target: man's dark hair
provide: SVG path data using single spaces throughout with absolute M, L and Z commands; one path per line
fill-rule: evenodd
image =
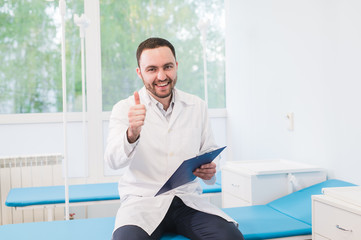
M 176 55 L 174 46 L 168 41 L 165 39 L 161 38 L 157 38 L 153 37 L 155 38 L 149 38 L 144 41 L 141 43 L 139 45 L 136 52 L 136 55 L 138 67 L 140 67 L 139 64 L 140 57 L 143 51 L 147 49 L 152 49 L 160 47 L 169 47 L 173 54 L 175 59 L 176 59 Z

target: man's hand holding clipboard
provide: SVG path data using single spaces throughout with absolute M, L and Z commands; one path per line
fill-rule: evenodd
M 198 175 L 198 177 L 203 176 L 207 176 L 207 170 L 203 171 L 198 168 L 203 165 L 204 169 L 209 169 L 208 164 L 215 164 L 211 163 L 227 146 L 214 150 L 195 157 L 184 161 L 183 162 L 168 180 L 162 187 L 155 196 L 164 193 L 182 185 L 194 180 Z M 213 176 L 213 174 L 208 174 L 211 175 Z M 203 179 L 207 180 L 206 178 Z M 214 170 L 209 170 L 212 171 Z

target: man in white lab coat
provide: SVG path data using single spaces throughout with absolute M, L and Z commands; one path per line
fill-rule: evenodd
M 144 86 L 141 90 L 128 98 L 117 103 L 113 108 L 110 119 L 108 140 L 104 158 L 112 169 L 122 169 L 119 184 L 119 190 L 121 205 L 117 214 L 113 236 L 113 240 L 150 239 L 160 239 L 164 232 L 172 232 L 183 235 L 191 239 L 214 239 L 227 240 L 244 239 L 233 220 L 217 207 L 200 197 L 201 189 L 199 183 L 195 180 L 165 193 L 154 196 L 183 161 L 199 154 L 216 148 L 208 118 L 207 107 L 204 101 L 199 98 L 176 89 L 178 63 L 173 45 L 165 39 L 157 38 L 149 38 L 140 44 L 136 54 L 138 63 L 137 74 L 143 80 Z M 216 165 L 214 162 L 200 166 L 193 174 L 202 179 L 208 184 L 213 184 L 215 180 Z

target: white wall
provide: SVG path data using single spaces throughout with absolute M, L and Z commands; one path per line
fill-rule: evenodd
M 336 178 L 361 184 L 361 68 L 361 1 L 354 0 L 226 0 L 226 64 L 229 158 L 236 160 L 282 158 L 314 164 L 329 169 L 329 178 Z M 287 131 L 288 121 L 285 115 L 289 112 L 294 112 L 294 131 Z
M 15 156 L 38 155 L 59 153 L 63 155 L 64 150 L 63 131 L 62 123 L 57 123 L 54 122 L 50 123 L 39 123 L 17 124 L 0 124 L 0 157 L 9 156 Z M 87 170 L 86 153 L 84 146 L 85 141 L 83 135 L 82 123 L 72 122 L 68 124 L 68 151 L 69 171 L 68 173 L 70 177 L 83 177 L 87 176 Z

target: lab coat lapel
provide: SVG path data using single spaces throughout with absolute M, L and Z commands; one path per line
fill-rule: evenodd
M 183 111 L 184 110 L 184 106 L 182 102 L 176 100 L 174 106 L 171 117 L 169 123 L 169 128 L 173 128 L 172 127 L 176 120 L 180 115 Z
M 160 109 L 156 106 L 153 106 L 152 110 L 156 113 L 154 114 L 157 114 L 160 120 L 166 123 L 167 123 L 165 116 L 161 113 Z

